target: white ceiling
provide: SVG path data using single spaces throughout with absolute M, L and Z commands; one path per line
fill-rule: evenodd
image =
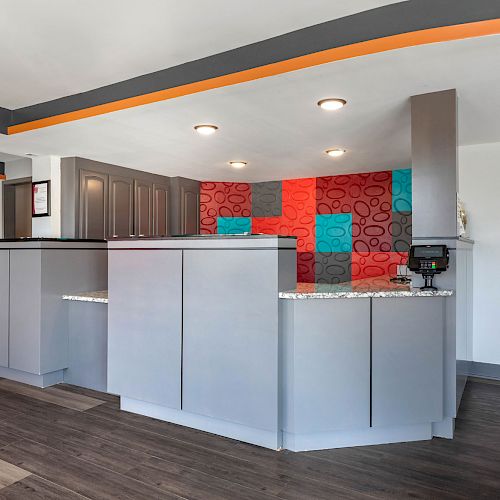
M 11 136 L 0 136 L 0 150 L 15 154 L 31 153 L 79 156 L 172 176 L 178 175 L 207 180 L 257 181 L 367 171 L 410 166 L 410 121 L 409 96 L 457 87 L 459 95 L 459 142 L 463 145 L 500 141 L 500 35 L 480 38 L 415 47 L 347 60 L 171 100 Z M 316 107 L 316 101 L 329 95 L 348 99 L 348 105 L 340 111 L 328 113 Z M 214 136 L 201 137 L 192 130 L 193 125 L 204 122 L 215 123 L 221 128 Z M 345 147 L 349 152 L 338 160 L 327 157 L 322 151 L 335 146 Z M 230 169 L 227 160 L 248 160 L 248 166 L 242 170 Z
M 0 53 L 0 106 L 13 109 L 88 90 L 180 64 L 333 19 L 396 2 L 399 0 L 252 0 L 248 2 L 236 0 L 0 0 L 2 49 Z

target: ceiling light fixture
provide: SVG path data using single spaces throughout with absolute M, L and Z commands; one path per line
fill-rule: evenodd
M 318 102 L 317 105 L 323 109 L 326 110 L 331 111 L 340 109 L 346 105 L 347 101 L 343 99 L 337 98 L 326 98 L 328 99 L 323 99 Z
M 325 151 L 326 154 L 332 157 L 338 157 L 342 156 L 346 152 L 344 149 L 338 148 L 333 148 L 335 149 L 330 149 Z
M 198 125 L 194 126 L 194 128 L 199 134 L 204 135 L 211 135 L 215 133 L 218 129 L 218 127 L 214 125 L 208 124 L 200 124 L 202 125 Z
M 232 167 L 237 169 L 244 168 L 247 164 L 247 162 L 243 161 L 230 161 L 229 164 Z

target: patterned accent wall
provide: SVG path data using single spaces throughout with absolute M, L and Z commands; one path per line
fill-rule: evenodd
M 334 283 L 396 273 L 396 265 L 406 262 L 408 249 L 411 243 L 412 186 L 410 168 L 392 171 L 255 183 L 233 183 L 201 182 L 200 207 L 200 225 L 202 234 L 234 234 L 246 232 L 297 236 L 298 264 L 298 281 L 307 282 Z

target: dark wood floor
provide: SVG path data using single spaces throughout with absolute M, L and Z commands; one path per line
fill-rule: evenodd
M 117 398 L 69 386 L 57 387 L 72 394 L 68 408 L 59 392 L 57 403 L 34 396 L 31 392 L 0 388 L 0 499 L 156 499 L 184 498 L 209 499 L 260 499 L 421 498 L 443 499 L 450 498 L 500 498 L 500 384 L 469 381 L 456 427 L 455 440 L 434 439 L 430 441 L 303 453 L 276 452 L 120 411 Z M 103 400 L 91 408 L 82 410 L 75 402 L 75 393 Z

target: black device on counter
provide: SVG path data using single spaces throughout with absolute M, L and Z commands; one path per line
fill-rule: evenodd
M 425 281 L 425 285 L 420 289 L 425 290 L 437 290 L 433 285 L 433 276 L 447 270 L 449 263 L 449 251 L 446 245 L 412 245 L 410 249 L 408 264 L 408 268 L 414 273 L 421 274 Z

